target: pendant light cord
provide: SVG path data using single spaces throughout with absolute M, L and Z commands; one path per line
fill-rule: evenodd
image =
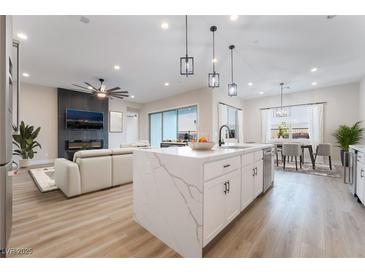
M 186 34 L 186 38 L 185 36 L 186 40 L 186 58 L 188 58 L 188 33 L 187 35 L 188 31 L 188 26 L 187 15 L 185 15 L 185 20 Z
M 213 73 L 215 73 L 215 34 L 214 36 L 215 31 L 213 31 L 213 61 L 212 59 L 213 65 Z
M 231 81 L 233 84 L 233 49 L 231 49 Z

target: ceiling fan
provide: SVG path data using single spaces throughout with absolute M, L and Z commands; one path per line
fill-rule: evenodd
M 100 86 L 101 87 L 97 88 L 89 83 L 88 82 L 84 82 L 86 86 L 76 85 L 78 84 L 74 84 L 72 85 L 82 89 L 82 91 L 86 91 L 101 98 L 112 97 L 120 99 L 124 99 L 125 97 L 129 97 L 129 92 L 127 91 L 122 91 L 120 87 L 116 87 L 108 89 L 106 89 L 106 87 L 104 83 L 104 79 L 99 79 L 100 83 Z

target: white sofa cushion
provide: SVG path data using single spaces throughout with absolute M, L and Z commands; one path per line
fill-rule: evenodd
M 133 154 L 133 152 L 138 148 L 130 147 L 126 148 L 128 147 L 124 148 L 117 148 L 111 149 L 112 153 L 112 155 L 120 155 L 129 154 Z
M 81 181 L 81 189 L 82 193 L 84 193 L 110 187 L 112 186 L 112 156 L 98 156 L 100 157 L 84 158 L 77 158 L 76 162 L 79 166 Z
M 114 186 L 132 182 L 133 178 L 133 153 L 128 153 L 130 154 L 126 154 L 114 155 L 112 157 L 112 185 Z
M 93 157 L 108 156 L 112 154 L 112 150 L 110 149 L 93 149 L 91 150 L 84 150 L 78 151 L 74 154 L 73 159 L 73 160 L 75 163 L 78 158 L 88 158 Z
M 55 160 L 55 180 L 56 184 L 62 191 L 67 197 L 71 197 L 76 196 L 81 194 L 81 184 L 79 168 L 77 164 L 71 161 L 61 158 Z

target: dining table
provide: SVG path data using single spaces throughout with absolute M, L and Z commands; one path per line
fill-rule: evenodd
M 274 142 L 272 143 L 278 147 L 276 148 L 282 148 L 283 144 L 287 143 L 294 144 L 292 143 L 299 144 L 300 144 L 302 152 L 302 155 L 301 160 L 304 165 L 304 153 L 305 149 L 308 149 L 309 154 L 313 170 L 315 169 L 315 160 L 314 156 L 313 147 L 312 145 L 307 143 L 294 142 L 286 141 L 288 142 L 282 141 L 284 142 Z

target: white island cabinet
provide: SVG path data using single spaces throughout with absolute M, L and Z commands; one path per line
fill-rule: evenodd
M 256 145 L 245 145 L 243 149 L 216 148 L 210 151 L 193 151 L 188 147 L 173 147 L 158 149 L 142 149 L 134 152 L 133 165 L 133 208 L 135 221 L 184 257 L 203 257 L 203 248 L 231 222 L 263 191 L 263 165 L 262 161 L 263 149 L 270 147 L 272 145 Z

